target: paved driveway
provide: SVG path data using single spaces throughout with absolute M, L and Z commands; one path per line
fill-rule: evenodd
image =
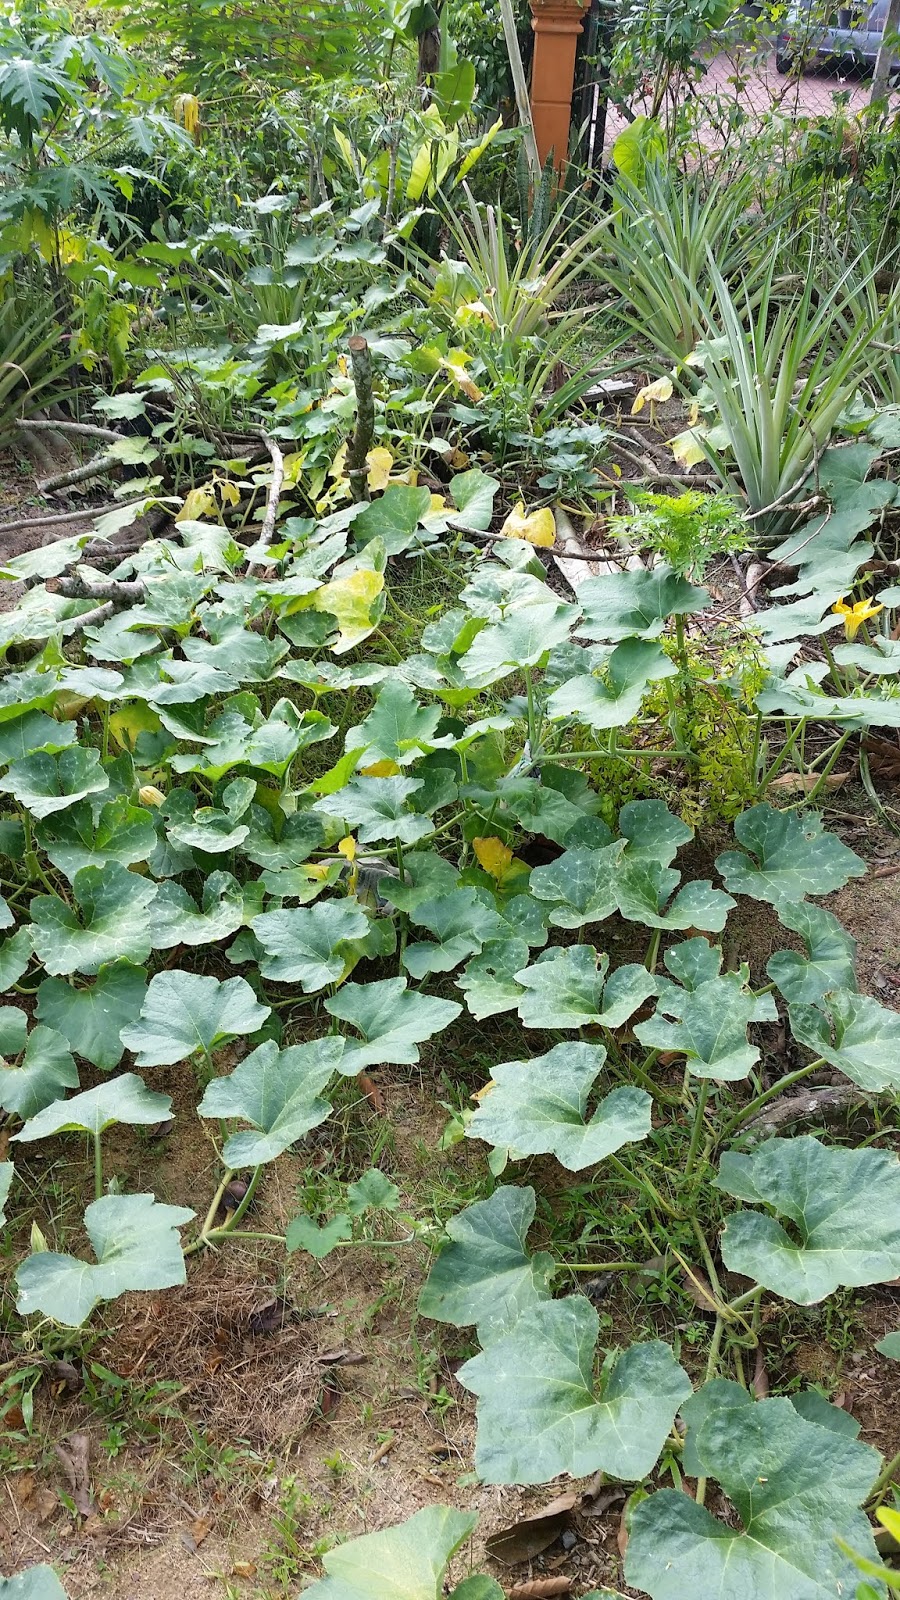
M 843 79 L 836 74 L 823 71 L 808 72 L 798 77 L 782 77 L 775 69 L 774 52 L 761 64 L 743 65 L 739 56 L 719 55 L 711 61 L 703 78 L 693 89 L 693 93 L 709 110 L 703 124 L 708 131 L 706 142 L 712 145 L 722 141 L 722 134 L 717 125 L 727 107 L 739 106 L 751 121 L 760 126 L 775 111 L 792 118 L 827 115 L 834 110 L 835 95 L 848 95 L 848 110 L 857 112 L 868 103 L 871 85 L 869 80 Z M 610 101 L 607 114 L 605 149 L 609 150 L 628 121 Z M 646 103 L 633 102 L 632 110 L 639 111 L 647 109 Z

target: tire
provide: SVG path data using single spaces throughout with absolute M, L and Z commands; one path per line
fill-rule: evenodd
M 779 51 L 775 55 L 775 63 L 777 74 L 784 76 L 790 74 L 793 68 L 793 58 L 789 55 Z

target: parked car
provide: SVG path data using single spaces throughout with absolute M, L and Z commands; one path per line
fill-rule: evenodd
M 873 69 L 883 35 L 889 0 L 875 0 L 871 6 L 842 7 L 829 13 L 815 0 L 804 0 L 803 4 L 792 8 L 776 41 L 776 69 L 781 74 L 816 65 L 839 70 L 844 73 Z M 892 65 L 892 71 L 900 71 L 900 55 L 896 55 Z

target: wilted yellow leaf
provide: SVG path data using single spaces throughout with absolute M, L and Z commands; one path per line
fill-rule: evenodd
M 332 460 L 327 473 L 329 478 L 340 480 L 345 476 L 346 467 L 347 443 L 346 440 L 339 448 Z
M 112 714 L 109 719 L 109 733 L 114 742 L 122 750 L 133 751 L 140 732 L 157 733 L 161 726 L 157 713 L 145 702 L 135 702 Z
M 240 491 L 235 483 L 228 481 L 220 481 L 218 485 L 218 492 L 222 505 L 229 505 L 234 506 L 238 504 L 240 500 Z
M 370 569 L 361 569 L 343 578 L 335 579 L 321 587 L 312 597 L 313 609 L 330 613 L 336 618 L 340 631 L 339 639 L 332 648 L 337 655 L 362 642 L 377 625 L 383 611 L 382 592 L 384 588 L 383 574 Z
M 429 513 L 437 513 L 445 510 L 447 506 L 447 502 L 445 497 L 441 495 L 432 493 L 430 498 Z
M 501 529 L 501 537 L 525 540 L 535 546 L 551 547 L 555 544 L 556 533 L 553 512 L 548 506 L 527 514 L 523 502 L 518 502 L 507 517 Z
M 195 95 L 186 93 L 177 96 L 174 103 L 176 119 L 181 122 L 186 131 L 195 142 L 199 142 L 200 136 L 200 102 Z
M 501 878 L 513 861 L 513 851 L 496 836 L 475 838 L 472 843 L 475 856 L 482 868 L 497 880 Z
M 361 769 L 361 775 L 375 777 L 386 777 L 400 775 L 401 769 L 397 763 L 389 758 L 384 758 Z
M 356 839 L 351 835 L 347 835 L 338 842 L 337 848 L 339 853 L 349 861 L 354 860 L 356 853 Z
M 639 390 L 632 406 L 632 415 L 640 414 L 647 402 L 651 404 L 651 415 L 655 404 L 666 401 L 672 397 L 673 391 L 673 384 L 670 378 L 664 376 L 644 386 Z
M 394 458 L 390 450 L 382 446 L 377 446 L 368 452 L 366 459 L 368 470 L 367 480 L 370 491 L 375 492 L 383 491 L 387 486 L 394 463 Z M 346 446 L 343 453 L 346 454 Z
M 489 308 L 479 299 L 460 305 L 456 312 L 456 319 L 462 327 L 472 323 L 479 323 L 489 328 L 496 328 L 495 318 Z
M 203 516 L 214 515 L 217 510 L 217 503 L 214 495 L 208 486 L 200 486 L 190 490 L 186 496 L 183 504 L 175 518 L 176 523 L 189 520 L 197 520 Z
M 698 429 L 689 428 L 668 441 L 669 447 L 672 451 L 674 458 L 688 470 L 705 459 L 705 453 L 700 442 L 700 435 Z

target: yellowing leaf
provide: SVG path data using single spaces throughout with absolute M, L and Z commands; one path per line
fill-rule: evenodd
M 445 497 L 438 494 L 432 493 L 430 498 L 429 513 L 434 514 L 445 510 L 447 506 L 447 502 Z
M 332 460 L 329 466 L 327 474 L 329 478 L 340 480 L 345 476 L 346 466 L 346 459 L 348 446 L 346 440 L 339 448 Z
M 223 506 L 227 504 L 233 506 L 237 505 L 240 500 L 240 491 L 235 483 L 228 481 L 220 481 L 217 486 L 220 500 Z
M 174 107 L 176 119 L 182 124 L 195 143 L 200 140 L 200 102 L 195 95 L 186 93 L 176 97 Z
M 367 480 L 370 491 L 375 492 L 383 491 L 388 483 L 394 462 L 393 454 L 386 448 L 382 446 L 377 446 L 368 452 L 366 459 L 368 470 Z M 343 453 L 346 457 L 346 445 Z
M 384 758 L 360 770 L 362 776 L 385 777 L 400 775 L 402 770 L 396 762 L 389 758 Z
M 452 451 L 449 457 L 449 464 L 457 470 L 463 470 L 470 465 L 470 457 L 466 452 L 457 448 Z
M 698 429 L 689 428 L 668 441 L 669 447 L 672 451 L 674 458 L 688 470 L 707 458 L 700 442 L 700 433 Z
M 214 495 L 208 486 L 200 486 L 190 490 L 186 496 L 183 504 L 175 518 L 176 523 L 189 520 L 197 520 L 204 516 L 214 515 L 217 511 L 217 503 Z
M 553 511 L 547 506 L 526 515 L 524 502 L 518 502 L 507 517 L 501 529 L 501 537 L 525 540 L 535 546 L 551 547 L 555 544 L 556 534 Z
M 495 318 L 489 308 L 479 299 L 460 305 L 456 312 L 456 319 L 462 327 L 472 323 L 479 323 L 489 328 L 496 328 Z
M 338 842 L 337 848 L 339 853 L 349 861 L 353 861 L 355 857 L 357 848 L 355 838 L 351 835 L 347 835 Z
M 332 647 L 336 654 L 343 653 L 361 642 L 373 631 L 381 617 L 384 603 L 381 598 L 385 580 L 382 574 L 369 569 L 361 569 L 345 577 L 336 579 L 321 587 L 312 598 L 313 609 L 329 612 L 336 618 L 340 631 L 338 640 Z
M 112 714 L 108 724 L 110 736 L 121 750 L 133 751 L 139 734 L 143 732 L 153 733 L 158 732 L 161 726 L 157 713 L 145 702 L 135 702 Z
M 473 850 L 477 860 L 484 870 L 498 881 L 513 861 L 513 851 L 496 836 L 474 838 L 473 843 Z
M 667 401 L 673 395 L 673 384 L 670 378 L 664 376 L 644 386 L 639 390 L 632 406 L 632 415 L 640 413 L 648 401 L 651 406 L 651 414 L 656 403 Z

